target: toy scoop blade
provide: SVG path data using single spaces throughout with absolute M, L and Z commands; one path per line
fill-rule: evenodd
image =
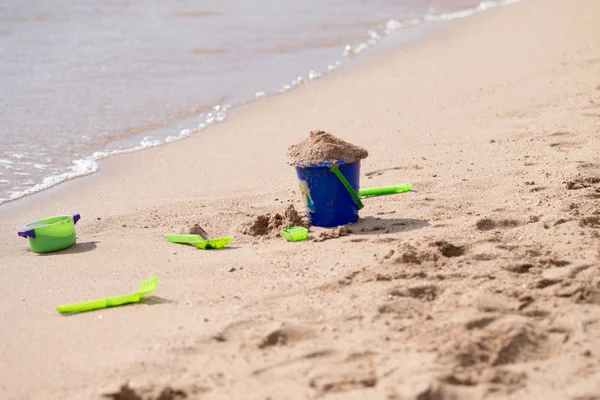
M 143 296 L 148 294 L 152 292 L 156 289 L 158 282 L 158 278 L 159 277 L 155 276 L 151 278 L 146 280 L 145 280 L 140 283 L 139 291 L 136 293 L 140 296 Z
M 222 238 L 217 238 L 213 239 L 194 242 L 190 242 L 190 244 L 198 248 L 207 250 L 208 249 L 219 249 L 223 248 L 233 240 L 233 237 L 224 237 Z

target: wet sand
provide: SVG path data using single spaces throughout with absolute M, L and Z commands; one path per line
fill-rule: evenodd
M 105 160 L 99 173 L 0 208 L 0 247 L 3 287 L 0 291 L 0 398 L 68 399 L 101 398 L 128 382 L 137 394 L 112 398 L 177 398 L 336 399 L 593 399 L 600 391 L 600 205 L 600 118 L 600 28 L 597 23 L 600 7 L 597 1 L 531 0 L 458 21 L 426 41 L 376 56 L 358 66 L 289 93 L 233 110 L 229 122 L 209 128 L 204 134 L 154 149 Z M 411 182 L 413 193 L 367 199 L 359 221 L 347 234 L 330 240 L 289 243 L 279 238 L 258 238 L 242 234 L 246 224 L 259 214 L 282 212 L 291 204 L 303 208 L 294 172 L 285 162 L 286 147 L 302 140 L 311 129 L 323 129 L 370 151 L 362 166 L 361 187 Z M 39 217 L 79 211 L 78 245 L 47 257 L 31 254 L 15 232 L 25 223 Z M 158 289 L 142 304 L 65 317 L 53 310 L 56 305 L 137 290 L 139 280 L 158 275 Z M 197 223 L 212 236 L 236 236 L 231 249 L 217 252 L 170 244 L 161 236 Z M 312 229 L 310 238 L 319 238 L 323 230 Z

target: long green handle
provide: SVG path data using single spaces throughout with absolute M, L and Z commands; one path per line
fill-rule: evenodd
M 181 243 L 185 244 L 194 241 L 201 241 L 205 240 L 201 235 L 193 234 L 164 234 L 163 236 L 168 240 L 171 242 L 176 243 Z
M 354 200 L 357 206 L 358 210 L 362 209 L 364 206 L 360 198 L 356 192 L 344 176 L 339 170 L 338 166 L 334 164 L 331 168 L 332 172 L 338 177 L 341 182 L 345 187 Z
M 99 309 L 131 303 L 135 303 L 140 301 L 140 294 L 137 293 L 125 295 L 93 300 L 78 303 L 63 305 L 56 308 L 60 313 L 69 313 L 90 311 Z
M 397 184 L 397 185 L 378 187 L 360 189 L 359 193 L 361 197 L 372 196 L 385 195 L 389 194 L 409 192 L 412 188 L 412 184 Z

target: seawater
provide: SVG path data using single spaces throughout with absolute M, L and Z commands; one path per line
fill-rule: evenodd
M 392 35 L 401 35 L 414 27 L 463 17 L 517 0 L 479 1 L 473 0 L 234 0 L 217 2 L 204 0 L 167 1 L 163 0 L 4 0 L 0 5 L 0 205 L 75 177 L 92 173 L 98 169 L 97 160 L 118 153 L 143 149 L 198 134 L 209 125 L 224 121 L 231 107 L 297 86 L 331 73 Z

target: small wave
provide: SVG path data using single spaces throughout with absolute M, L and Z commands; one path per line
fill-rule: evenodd
M 446 13 L 431 15 L 433 14 L 428 14 L 424 17 L 425 21 L 437 22 L 438 21 L 446 21 L 468 17 L 480 12 L 485 11 L 489 9 L 497 7 L 512 4 L 517 3 L 521 0 L 500 0 L 496 1 L 484 1 L 480 3 L 477 7 L 470 9 L 458 11 L 450 13 Z
M 35 185 L 25 190 L 11 193 L 8 198 L 0 199 L 0 204 L 20 198 L 27 195 L 35 193 L 76 177 L 90 174 L 98 170 L 98 165 L 92 160 L 75 160 L 71 169 L 71 171 L 58 175 L 44 178 L 43 182 Z
M 492 0 L 490 1 L 483 1 L 473 8 L 448 13 L 434 14 L 427 14 L 421 19 L 414 19 L 406 21 L 389 20 L 381 33 L 371 30 L 368 31 L 369 39 L 354 46 L 346 45 L 343 51 L 342 56 L 347 57 L 359 54 L 368 49 L 377 45 L 382 40 L 384 36 L 388 36 L 402 29 L 418 26 L 427 22 L 435 22 L 448 21 L 468 17 L 478 13 L 484 11 L 497 7 L 517 3 L 522 0 Z

